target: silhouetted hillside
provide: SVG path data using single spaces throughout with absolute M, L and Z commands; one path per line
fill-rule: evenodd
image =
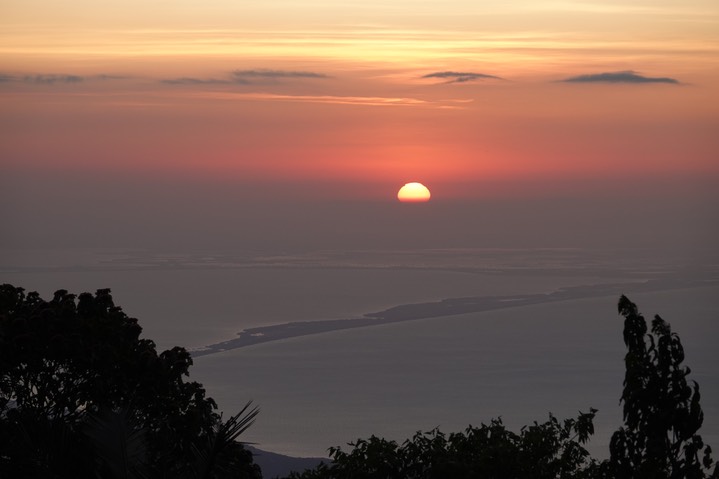
M 273 479 L 279 477 L 286 477 L 292 472 L 302 472 L 308 469 L 314 469 L 321 461 L 330 462 L 328 458 L 307 458 L 286 456 L 261 450 L 251 446 L 244 447 L 253 454 L 254 463 L 260 466 L 262 473 L 264 479 Z

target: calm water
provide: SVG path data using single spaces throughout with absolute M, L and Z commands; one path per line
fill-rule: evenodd
M 511 428 L 546 419 L 549 410 L 562 419 L 593 407 L 599 409 L 593 452 L 604 456 L 609 435 L 619 424 L 624 350 L 615 297 L 604 297 L 431 319 L 290 339 L 197 358 L 190 377 L 202 383 L 228 415 L 252 398 L 263 412 L 245 438 L 268 450 L 295 455 L 324 455 L 328 447 L 375 434 L 399 440 L 437 426 L 447 433 L 500 416 Z M 571 250 L 441 250 L 416 252 L 328 253 L 295 256 L 207 255 L 156 255 L 141 253 L 50 252 L 39 254 L 5 256 L 0 263 L 0 280 L 40 292 L 45 298 L 60 287 L 76 293 L 110 287 L 117 302 L 144 327 L 144 336 L 155 340 L 160 350 L 176 345 L 196 347 L 228 339 L 244 328 L 293 321 L 348 318 L 402 304 L 456 297 L 550 292 L 560 287 L 643 280 L 682 270 L 666 258 L 623 258 Z M 714 338 L 719 337 L 719 289 L 706 287 L 659 293 L 636 293 L 629 286 L 626 292 L 648 318 L 657 312 L 669 320 L 684 342 L 692 375 L 701 384 L 706 419 L 702 434 L 709 443 L 719 448 L 719 376 Z
M 615 310 L 616 297 L 607 297 L 417 321 L 294 339 L 197 358 L 192 377 L 203 383 L 228 413 L 239 408 L 247 399 L 254 399 L 264 411 L 245 439 L 270 450 L 299 455 L 321 455 L 328 447 L 373 434 L 401 440 L 421 429 L 426 430 L 438 426 L 447 433 L 500 416 L 509 426 L 517 428 L 534 420 L 545 420 L 549 411 L 562 418 L 593 407 L 599 409 L 592 449 L 597 456 L 606 455 L 609 437 L 621 422 L 620 398 L 624 369 L 623 362 L 622 323 Z M 716 369 L 718 357 L 714 341 L 719 335 L 717 287 L 637 295 L 631 297 L 647 315 L 657 311 L 670 321 L 683 340 L 694 379 L 700 383 L 705 414 L 704 440 L 713 445 L 719 444 L 719 376 Z
M 128 315 L 138 318 L 146 336 L 156 341 L 161 350 L 177 345 L 193 348 L 228 339 L 245 328 L 296 321 L 349 318 L 403 304 L 440 300 L 449 297 L 479 296 L 550 292 L 565 286 L 645 279 L 647 275 L 630 275 L 620 270 L 595 268 L 589 257 L 588 268 L 576 270 L 576 253 L 561 251 L 480 251 L 476 253 L 463 251 L 415 253 L 399 252 L 345 255 L 332 254 L 299 256 L 223 257 L 200 255 L 165 255 L 50 251 L 43 254 L 7 255 L 0 264 L 0 280 L 35 291 L 48 299 L 58 288 L 78 293 L 103 288 L 112 289 L 114 299 Z

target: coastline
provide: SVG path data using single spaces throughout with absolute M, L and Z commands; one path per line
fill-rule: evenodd
M 628 287 L 634 292 L 649 292 L 697 287 L 719 283 L 717 279 L 705 279 L 699 280 L 662 278 L 638 282 L 612 283 L 566 287 L 549 293 L 542 293 L 502 296 L 481 296 L 444 299 L 440 301 L 399 305 L 382 311 L 366 314 L 361 317 L 341 319 L 292 322 L 246 329 L 239 332 L 236 338 L 189 350 L 193 357 L 199 357 L 274 341 L 341 330 L 375 326 L 392 323 L 486 311 L 578 299 L 625 294 Z

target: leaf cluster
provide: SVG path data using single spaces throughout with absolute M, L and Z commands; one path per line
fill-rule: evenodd
M 64 290 L 57 291 L 51 301 L 43 301 L 37 293 L 25 294 L 24 289 L 5 284 L 0 287 L 0 471 L 19 477 L 89 477 L 99 470 L 112 471 L 102 453 L 88 454 L 84 451 L 108 450 L 110 433 L 126 439 L 115 446 L 133 445 L 143 453 L 133 455 L 144 465 L 136 470 L 145 470 L 154 477 L 184 477 L 197 467 L 196 454 L 221 433 L 227 435 L 213 399 L 207 397 L 201 384 L 185 380 L 193 359 L 184 348 L 176 347 L 158 354 L 153 341 L 139 338 L 142 330 L 136 319 L 128 317 L 113 301 L 109 289 L 99 289 L 94 295 L 86 293 L 76 296 Z M 235 451 L 235 456 L 248 459 L 240 445 Z M 250 415 L 250 423 L 257 411 L 242 411 Z M 104 477 L 117 477 L 113 472 Z
M 185 381 L 193 359 L 185 349 L 176 347 L 158 354 L 152 341 L 140 338 L 141 326 L 115 305 L 107 288 L 76 296 L 60 289 L 50 301 L 7 284 L 0 286 L 0 477 L 148 478 L 261 478 L 259 468 L 252 463 L 252 456 L 236 439 L 252 424 L 259 410 L 248 403 L 239 413 L 225 421 L 215 412 L 217 406 L 199 383 Z M 442 478 L 585 479 L 719 479 L 719 466 L 711 459 L 711 448 L 704 444 L 698 432 L 703 420 L 698 383 L 687 381 L 691 370 L 682 364 L 685 357 L 681 342 L 668 323 L 657 315 L 649 328 L 634 304 L 622 295 L 617 309 L 624 318 L 625 376 L 622 396 L 624 424 L 611 438 L 609 461 L 592 460 L 584 446 L 594 431 L 595 410 L 561 421 L 550 414 L 547 421 L 526 426 L 513 433 L 498 419 L 448 435 L 436 429 L 419 433 L 401 443 L 373 436 L 350 443 L 348 451 L 336 446 L 329 450 L 332 461 L 302 473 L 291 473 L 289 479 L 437 479 Z
M 698 432 L 703 422 L 703 413 L 700 403 L 699 385 L 693 380 L 691 386 L 686 378 L 692 370 L 682 364 L 685 358 L 684 350 L 678 335 L 672 332 L 670 325 L 657 314 L 654 318 L 649 331 L 645 320 L 636 307 L 625 295 L 618 302 L 618 311 L 624 318 L 624 341 L 627 347 L 625 358 L 626 369 L 622 396 L 624 425 L 612 437 L 610 445 L 612 471 L 616 478 L 706 478 L 712 468 L 711 447 L 704 444 Z M 715 467 L 711 477 L 719 477 L 719 468 Z
M 523 427 L 518 434 L 507 430 L 499 419 L 448 436 L 437 430 L 418 434 L 401 444 L 373 436 L 349 444 L 352 449 L 346 452 L 339 448 L 330 448 L 331 462 L 300 474 L 292 474 L 289 479 L 392 479 L 406 478 L 429 479 L 449 477 L 456 478 L 520 478 L 664 479 L 719 479 L 719 466 L 712 460 L 710 447 L 704 444 L 698 432 L 703 420 L 698 383 L 686 381 L 691 369 L 683 366 L 684 352 L 681 342 L 668 323 L 657 315 L 652 322 L 651 331 L 633 303 L 622 295 L 617 309 L 624 318 L 624 341 L 628 349 L 625 359 L 626 371 L 622 396 L 624 424 L 611 438 L 609 460 L 599 462 L 591 458 L 583 446 L 593 432 L 594 409 L 561 423 L 551 413 L 548 421 Z
M 447 435 L 437 429 L 427 432 L 419 432 L 401 444 L 373 436 L 350 443 L 351 449 L 347 452 L 338 447 L 330 449 L 331 463 L 321 465 L 313 470 L 291 474 L 290 479 L 379 479 L 502 478 L 528 479 L 586 477 L 600 466 L 589 457 L 584 445 L 593 432 L 593 420 L 596 410 L 592 409 L 589 413 L 580 413 L 577 418 L 560 421 L 551 414 L 546 422 L 523 427 L 518 434 L 508 430 L 499 418 L 478 427 L 469 426 L 465 431 Z

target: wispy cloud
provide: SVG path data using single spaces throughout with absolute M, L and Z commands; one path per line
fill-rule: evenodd
M 630 83 L 634 84 L 653 83 L 658 83 L 679 84 L 680 82 L 674 78 L 664 77 L 647 77 L 639 74 L 635 71 L 627 70 L 628 71 L 609 72 L 581 75 L 570 77 L 559 81 L 573 83 Z
M 227 84 L 238 83 L 242 84 L 246 84 L 249 82 L 233 81 L 235 82 L 226 79 L 206 78 L 181 77 L 179 78 L 165 79 L 159 80 L 163 83 L 177 85 L 206 85 Z
M 246 94 L 238 94 L 237 97 L 249 100 L 259 100 L 303 102 L 318 103 L 341 104 L 356 105 L 379 106 L 417 106 L 426 104 L 427 102 L 423 100 L 411 98 L 377 97 L 349 96 L 317 95 L 288 95 L 261 93 L 250 93 Z
M 30 74 L 20 75 L 0 74 L 0 82 L 12 82 L 21 83 L 42 84 L 49 85 L 59 83 L 79 83 L 85 80 L 85 77 L 77 75 L 63 74 Z
M 487 74 L 470 72 L 441 71 L 443 72 L 436 72 L 424 75 L 420 78 L 436 78 L 449 80 L 445 83 L 462 83 L 488 79 L 496 79 L 503 80 L 503 78 L 496 76 Z
M 181 77 L 161 80 L 161 83 L 177 85 L 228 85 L 232 84 L 241 85 L 247 85 L 268 82 L 274 82 L 279 80 L 304 79 L 321 79 L 330 78 L 329 76 L 321 73 L 306 71 L 276 70 L 265 69 L 256 69 L 252 70 L 236 70 L 232 72 L 225 78 L 211 78 Z
M 218 92 L 198 92 L 197 95 L 206 98 L 226 100 L 255 101 L 272 101 L 347 105 L 368 106 L 397 107 L 427 107 L 456 109 L 462 108 L 462 104 L 471 102 L 473 100 L 451 100 L 433 101 L 407 97 L 381 97 L 359 96 L 321 95 L 297 95 L 262 93 L 240 93 Z
M 39 75 L 35 75 L 25 76 L 23 80 L 30 83 L 52 84 L 57 83 L 78 83 L 84 81 L 84 77 L 76 75 L 58 74 L 43 74 Z
M 121 75 L 103 74 L 99 74 L 92 78 L 95 78 L 99 80 L 125 80 L 133 78 L 132 76 Z
M 292 71 L 265 69 L 258 69 L 254 70 L 237 70 L 232 73 L 234 78 L 247 79 L 259 78 L 262 79 L 282 79 L 303 78 L 320 79 L 329 78 L 329 76 L 324 74 L 307 71 Z
M 75 84 L 90 81 L 101 80 L 99 81 L 124 80 L 132 78 L 128 76 L 108 74 L 101 74 L 86 76 L 71 74 L 30 74 L 26 73 L 20 74 L 14 74 L 0 73 L 0 83 L 19 83 L 44 85 L 65 84 Z

